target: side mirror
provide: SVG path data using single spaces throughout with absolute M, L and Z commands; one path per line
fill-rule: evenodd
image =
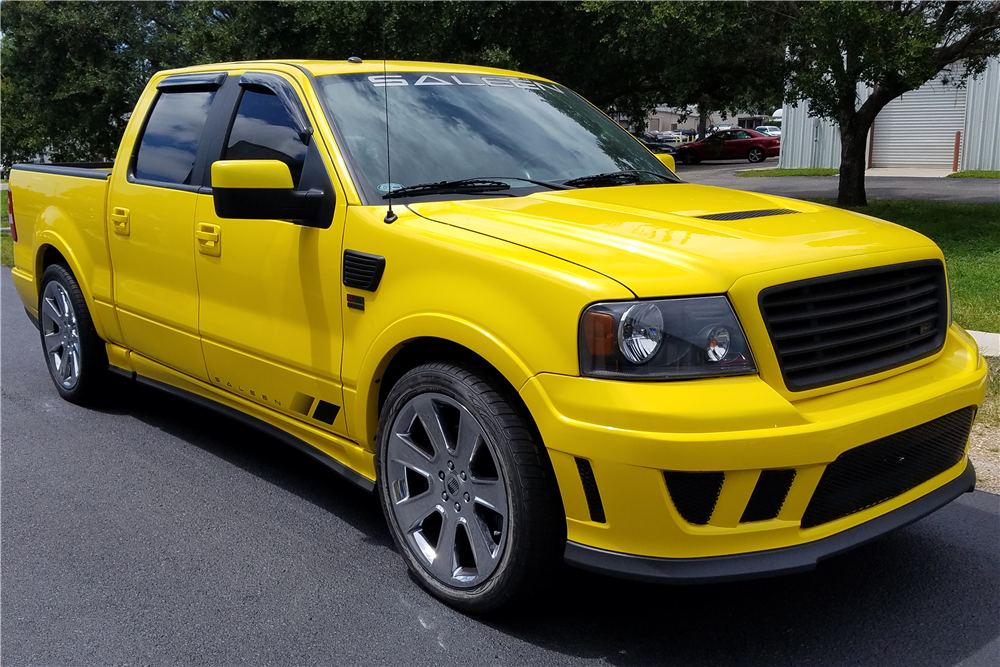
M 676 175 L 675 162 L 673 155 L 663 153 L 657 154 L 654 156 L 666 167 L 673 173 Z
M 284 162 L 277 160 L 229 160 L 213 162 L 211 170 L 213 197 L 217 214 L 220 218 L 269 219 L 289 220 L 309 225 L 319 218 L 324 196 L 321 190 L 296 191 L 289 167 Z

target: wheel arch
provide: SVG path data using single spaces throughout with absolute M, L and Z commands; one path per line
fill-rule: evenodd
M 408 370 L 428 361 L 464 361 L 480 368 L 508 386 L 511 393 L 520 402 L 519 389 L 534 374 L 514 352 L 495 337 L 469 323 L 447 316 L 426 315 L 404 319 L 383 332 L 373 344 L 362 365 L 353 412 L 352 436 L 366 449 L 373 450 L 380 411 L 386 396 L 396 381 Z M 531 415 L 522 401 L 527 416 Z
M 34 264 L 35 305 L 31 309 L 36 317 L 41 316 L 37 311 L 37 304 L 42 288 L 41 282 L 44 271 L 53 264 L 59 264 L 63 266 L 70 272 L 82 291 L 96 331 L 102 339 L 107 340 L 101 321 L 93 307 L 94 301 L 93 293 L 86 274 L 81 268 L 81 264 L 79 260 L 62 237 L 50 230 L 46 230 L 38 235 Z

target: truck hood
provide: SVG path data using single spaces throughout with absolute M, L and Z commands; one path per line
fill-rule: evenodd
M 761 194 L 683 183 L 675 184 L 622 186 L 537 193 L 526 197 L 411 203 L 408 208 L 422 217 L 512 242 L 584 266 L 618 281 L 640 297 L 702 293 L 725 293 L 741 276 L 801 264 L 886 251 L 926 247 L 930 258 L 940 253 L 929 239 L 904 227 L 859 214 L 802 201 Z

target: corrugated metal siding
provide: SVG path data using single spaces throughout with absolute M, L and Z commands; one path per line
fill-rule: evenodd
M 989 61 L 987 69 L 978 79 L 968 81 L 967 108 L 963 146 L 964 151 L 960 161 L 960 168 L 964 170 L 1000 170 L 1000 60 L 994 59 Z
M 914 90 L 906 93 L 888 103 L 878 116 L 874 124 L 874 138 L 871 161 L 873 167 L 928 167 L 951 168 L 953 163 L 956 132 L 965 130 L 967 88 L 942 83 L 940 79 L 935 79 Z
M 797 108 L 786 103 L 783 108 L 781 153 L 779 157 L 779 168 L 839 168 L 841 147 L 838 126 L 830 120 L 808 117 L 809 101 L 800 101 Z M 870 89 L 860 83 L 857 90 L 859 107 L 870 95 Z

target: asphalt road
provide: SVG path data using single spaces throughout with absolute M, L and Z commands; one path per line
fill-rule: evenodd
M 377 501 L 294 451 L 243 426 L 157 392 L 123 382 L 105 410 L 83 409 L 60 400 L 46 373 L 37 334 L 24 315 L 6 268 L 2 273 L 2 444 L 0 448 L 0 659 L 3 665 L 535 665 L 858 665 L 896 666 L 997 665 L 1000 651 L 1000 495 L 971 493 L 914 525 L 820 566 L 814 573 L 728 585 L 664 587 L 624 582 L 564 568 L 552 573 L 552 584 L 527 608 L 499 619 L 479 620 L 451 610 L 423 593 L 409 576 L 391 544 Z
M 740 177 L 735 174 L 736 169 L 746 169 L 754 167 L 745 160 L 703 162 L 697 165 L 677 164 L 677 173 L 681 179 L 694 183 L 724 187 L 802 199 L 836 198 L 839 180 L 838 176 L 820 177 L 768 177 L 754 178 Z M 868 199 L 908 199 L 971 203 L 1000 203 L 1000 179 L 969 179 L 869 176 L 866 180 L 866 191 Z M 777 158 L 771 158 L 761 165 L 765 168 L 777 167 Z

